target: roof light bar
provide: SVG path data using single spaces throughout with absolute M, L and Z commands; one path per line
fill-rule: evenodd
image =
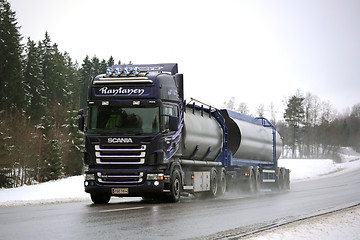
M 123 71 L 124 73 L 124 74 L 128 75 L 132 72 L 131 71 L 129 67 L 125 67 Z
M 109 66 L 106 70 L 106 74 L 107 76 L 111 76 L 113 72 L 113 69 L 110 67 Z
M 136 66 L 133 70 L 133 74 L 138 75 L 140 73 L 140 69 L 137 67 Z
M 118 67 L 116 68 L 115 69 L 115 75 L 119 75 L 117 76 L 121 75 L 122 71 L 123 70 L 119 67 Z

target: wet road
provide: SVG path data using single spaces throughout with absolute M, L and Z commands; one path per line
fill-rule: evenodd
M 137 200 L 129 202 L 121 202 L 116 199 L 112 199 L 109 205 L 94 205 L 89 202 L 72 203 L 0 208 L 0 227 L 1 239 L 180 239 L 200 237 L 232 229 L 245 229 L 251 225 L 261 225 L 299 218 L 340 207 L 348 206 L 360 203 L 360 171 L 356 171 L 348 173 L 311 181 L 292 183 L 290 191 L 281 193 L 264 191 L 259 194 L 250 196 L 230 193 L 219 199 L 200 200 L 193 198 L 182 198 L 180 202 L 175 204 L 163 203 L 150 203 Z

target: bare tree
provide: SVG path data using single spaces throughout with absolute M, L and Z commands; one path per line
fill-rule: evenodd
M 260 117 L 264 117 L 264 115 L 265 109 L 264 104 L 261 104 L 257 107 L 256 112 L 257 116 Z
M 236 108 L 235 106 L 236 102 L 235 97 L 231 97 L 231 99 L 227 101 L 226 100 L 223 104 L 223 106 L 225 109 L 234 110 L 235 112 Z
M 249 115 L 249 109 L 246 103 L 245 102 L 241 102 L 238 106 L 237 111 L 243 114 Z

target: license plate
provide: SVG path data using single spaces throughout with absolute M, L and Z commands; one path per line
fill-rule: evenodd
M 112 188 L 112 194 L 128 194 L 128 188 Z

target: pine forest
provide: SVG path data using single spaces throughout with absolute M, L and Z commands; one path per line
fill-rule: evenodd
M 93 77 L 100 73 L 104 73 L 107 67 L 113 65 L 115 61 L 110 55 L 107 61 L 87 56 L 80 65 L 74 61 L 67 52 L 60 52 L 57 44 L 52 42 L 49 33 L 44 33 L 43 41 L 35 42 L 28 37 L 26 42 L 20 32 L 15 13 L 7 0 L 0 0 L 0 187 L 6 188 L 49 181 L 65 177 L 82 174 L 84 169 L 82 160 L 83 142 L 83 135 L 78 130 L 78 109 L 86 109 L 86 100 L 88 85 Z M 276 123 L 277 128 L 284 139 L 285 157 L 317 158 L 334 158 L 335 151 L 343 146 L 350 146 L 360 152 L 360 103 L 352 107 L 347 114 L 338 115 L 329 103 L 324 103 L 317 97 L 309 93 L 304 96 L 300 91 L 289 96 L 284 110 L 283 119 L 279 120 L 272 116 L 273 106 L 269 105 L 268 110 L 262 104 L 255 115 L 264 116 Z M 237 106 L 233 98 L 222 106 L 249 114 L 245 102 Z

